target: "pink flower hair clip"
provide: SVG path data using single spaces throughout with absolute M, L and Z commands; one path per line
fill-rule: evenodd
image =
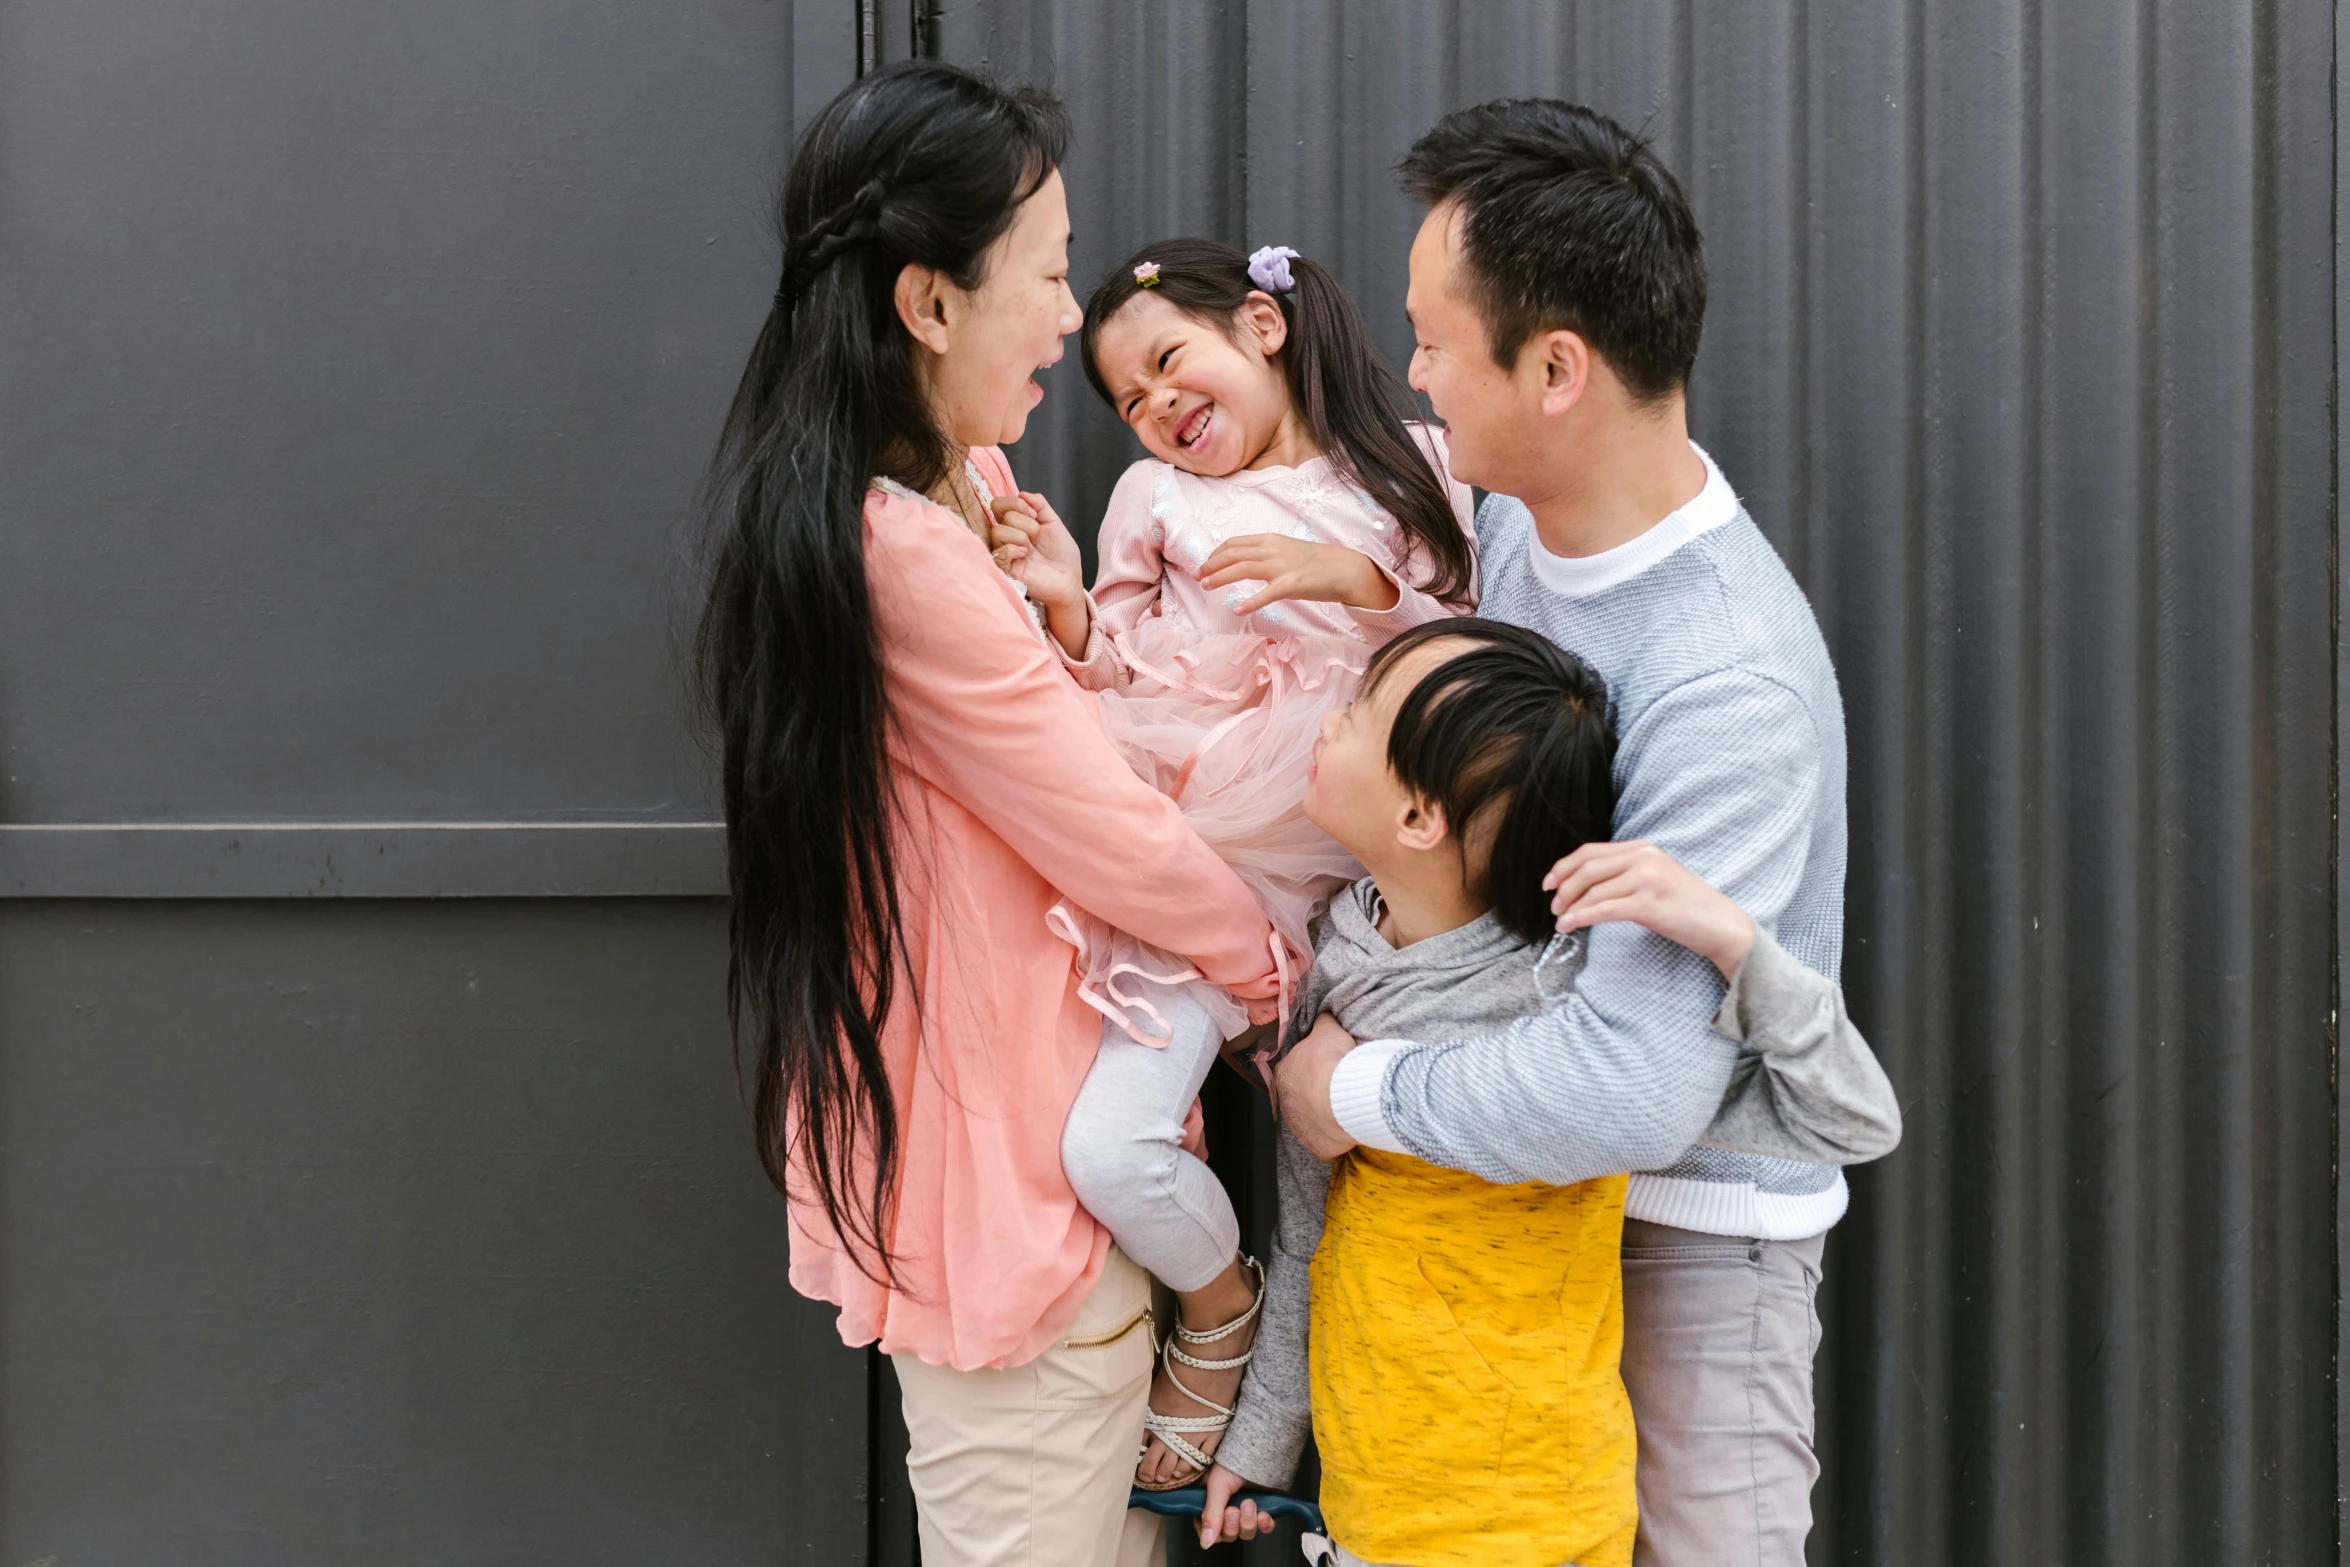
M 1133 271 L 1134 281 L 1138 287 L 1147 289 L 1158 285 L 1160 281 L 1160 265 L 1153 261 L 1137 265 Z

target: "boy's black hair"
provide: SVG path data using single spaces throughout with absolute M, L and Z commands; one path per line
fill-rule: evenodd
M 1642 137 L 1594 110 L 1556 100 L 1518 99 L 1492 102 L 1449 114 L 1415 143 L 1398 168 L 1406 191 L 1431 207 L 1457 202 L 1465 219 L 1461 241 L 1472 302 L 1484 322 L 1490 352 L 1500 365 L 1512 366 L 1527 341 L 1543 330 L 1572 329 L 1604 358 L 1635 398 L 1651 403 L 1685 386 L 1697 355 L 1705 307 L 1706 283 L 1699 231 L 1683 189 Z
M 1464 639 L 1472 646 L 1423 676 L 1397 706 L 1388 741 L 1388 763 L 1405 788 L 1440 807 L 1467 869 L 1470 889 L 1510 932 L 1529 942 L 1545 941 L 1555 928 L 1549 898 L 1540 881 L 1555 862 L 1586 842 L 1607 839 L 1612 832 L 1614 737 L 1604 682 L 1584 661 L 1526 628 L 1475 618 L 1424 623 L 1388 642 L 1371 660 L 1363 688 L 1368 694 L 1397 660 L 1414 649 L 1442 639 Z M 1470 840 L 1495 811 L 1482 865 L 1471 862 Z

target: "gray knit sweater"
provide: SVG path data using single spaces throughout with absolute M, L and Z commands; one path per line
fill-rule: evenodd
M 1890 1151 L 1899 1138 L 1899 1112 L 1890 1085 L 1844 1010 L 1839 986 L 1798 964 L 1764 934 L 1743 965 L 1712 1026 L 1729 1040 L 1747 1045 L 1708 1138 L 1747 1151 L 1860 1163 Z M 1297 1008 L 1302 1024 L 1327 1010 L 1356 1035 L 1492 1029 L 1562 1007 L 1576 977 L 1503 929 L 1491 915 L 1398 951 L 1377 932 L 1381 900 L 1367 878 L 1340 892 L 1317 929 L 1316 959 Z M 1314 1158 L 1283 1128 L 1277 1145 L 1278 1219 L 1267 1270 L 1266 1301 L 1234 1421 L 1217 1452 L 1218 1460 L 1259 1485 L 1286 1485 L 1294 1471 L 1311 1423 L 1308 1367 L 1309 1265 L 1321 1238 L 1330 1167 Z
M 1600 556 L 1564 561 L 1541 548 L 1524 505 L 1492 496 L 1478 513 L 1483 615 L 1536 629 L 1587 660 L 1607 682 L 1618 740 L 1616 838 L 1652 840 L 1734 899 L 1802 965 L 1832 979 L 1839 973 L 1846 846 L 1844 725 L 1834 672 L 1806 599 L 1709 458 L 1705 492 L 1642 537 Z M 1725 1236 L 1795 1239 L 1822 1233 L 1841 1216 L 1847 1196 L 1838 1168 L 1696 1146 L 1720 1105 L 1738 1055 L 1733 1043 L 1708 1028 L 1725 988 L 1707 960 L 1636 926 L 1616 923 L 1591 931 L 1587 963 L 1569 1005 L 1488 1033 L 1460 1019 L 1373 1041 L 1347 1059 L 1332 1082 L 1331 1108 L 1357 1141 L 1500 1181 L 1564 1183 L 1635 1170 L 1626 1210 L 1634 1217 Z

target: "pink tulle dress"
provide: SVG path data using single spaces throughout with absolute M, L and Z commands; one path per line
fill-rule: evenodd
M 1355 860 L 1303 815 L 1302 800 L 1323 716 L 1352 700 L 1372 650 L 1411 626 L 1468 612 L 1475 584 L 1459 606 L 1422 592 L 1433 571 L 1394 519 L 1325 457 L 1305 463 L 1206 479 L 1153 459 L 1134 463 L 1116 487 L 1100 528 L 1092 630 L 1084 658 L 1066 660 L 1080 682 L 1096 693 L 1103 729 L 1136 772 L 1175 800 L 1188 822 L 1255 893 L 1289 952 L 1275 955 L 1291 980 L 1309 949 L 1306 924 L 1335 890 L 1363 874 Z M 1375 562 L 1399 590 L 1394 607 L 1373 613 L 1326 602 L 1284 600 L 1243 618 L 1235 611 L 1263 586 L 1249 581 L 1210 592 L 1197 579 L 1203 563 L 1230 538 L 1273 533 L 1355 549 Z M 1048 916 L 1053 931 L 1077 949 L 1081 996 L 1142 1043 L 1161 1044 L 1168 1036 L 1154 988 L 1199 981 L 1197 970 L 1063 900 Z M 1448 477 L 1441 433 L 1415 425 L 1414 435 L 1436 460 L 1460 525 L 1474 550 L 1470 490 Z M 1246 1028 L 1245 1011 L 1220 990 L 1203 983 L 1191 987 L 1231 1038 Z

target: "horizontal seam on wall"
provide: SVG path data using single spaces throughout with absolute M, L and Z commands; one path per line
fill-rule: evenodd
M 0 824 L 0 898 L 347 898 L 724 896 L 726 889 L 723 823 L 653 821 L 504 821 L 228 822 L 121 822 Z

